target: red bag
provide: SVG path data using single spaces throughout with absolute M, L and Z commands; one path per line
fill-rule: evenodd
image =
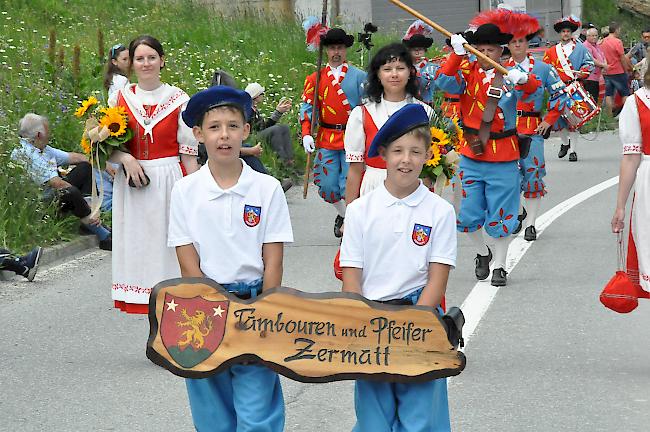
M 342 270 L 340 264 L 340 248 L 339 248 L 333 262 L 334 274 L 336 278 L 342 281 Z
M 638 305 L 638 299 L 643 290 L 635 285 L 624 270 L 625 266 L 624 261 L 622 234 L 618 234 L 618 261 L 619 269 L 606 285 L 600 295 L 600 301 L 606 307 L 618 313 L 628 313 L 635 309 Z

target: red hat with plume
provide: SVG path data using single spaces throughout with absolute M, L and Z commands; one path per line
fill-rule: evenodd
M 410 25 L 402 40 L 405 45 L 410 48 L 418 48 L 416 47 L 428 48 L 432 45 L 433 39 L 429 37 L 433 32 L 433 28 L 429 25 L 418 19 Z
M 540 24 L 536 18 L 528 14 L 522 12 L 518 12 L 502 8 L 498 8 L 484 11 L 478 14 L 470 23 L 470 27 L 480 27 L 481 25 L 490 23 L 498 26 L 501 32 L 512 34 L 514 39 L 524 38 L 531 40 L 540 29 Z

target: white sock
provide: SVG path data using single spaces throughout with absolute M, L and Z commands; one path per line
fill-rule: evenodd
M 483 237 L 483 229 L 472 232 L 468 233 L 468 237 L 469 237 L 472 243 L 476 247 L 478 255 L 487 256 L 489 253 L 488 249 Z
M 346 208 L 346 204 L 345 201 L 341 200 L 331 204 L 336 208 L 338 214 L 342 217 L 345 217 Z
M 541 197 L 535 198 L 525 198 L 527 213 L 526 226 L 535 226 L 536 218 L 539 212 L 541 204 Z
M 563 145 L 570 145 L 569 133 L 568 130 L 564 129 L 563 128 L 560 132 L 560 137 Z
M 569 137 L 569 143 L 570 147 L 569 152 L 577 152 L 577 145 L 579 137 L 579 133 L 577 132 L 572 132 L 568 135 Z
M 506 260 L 508 248 L 511 239 L 508 235 L 508 237 L 495 238 L 494 261 L 493 269 L 502 268 L 505 270 L 506 266 Z

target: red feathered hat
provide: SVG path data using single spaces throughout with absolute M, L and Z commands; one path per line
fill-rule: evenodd
M 570 29 L 574 33 L 581 25 L 579 18 L 574 15 L 570 15 L 560 18 L 554 25 L 554 29 L 558 34 L 562 30 L 566 28 Z
M 322 25 L 320 21 L 315 17 L 308 17 L 302 24 L 304 30 L 306 34 L 306 42 L 308 50 L 313 51 L 319 48 L 322 38 L 326 35 L 330 28 L 326 25 Z
M 514 39 L 525 38 L 529 40 L 533 38 L 536 33 L 540 30 L 540 24 L 536 18 L 528 14 L 500 8 L 485 11 L 478 14 L 470 23 L 470 27 L 479 27 L 484 24 L 490 23 L 498 26 L 501 32 L 512 34 Z

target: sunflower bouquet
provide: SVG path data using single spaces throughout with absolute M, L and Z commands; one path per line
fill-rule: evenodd
M 80 144 L 81 149 L 99 167 L 104 167 L 112 152 L 117 149 L 123 149 L 125 143 L 129 141 L 133 136 L 133 132 L 128 126 L 128 115 L 124 107 L 119 106 L 113 107 L 108 107 L 100 105 L 99 100 L 92 95 L 89 98 L 81 102 L 81 106 L 74 113 L 75 117 L 81 119 L 85 119 L 84 130 Z
M 433 118 L 432 125 L 430 129 L 432 138 L 430 149 L 432 156 L 424 165 L 421 176 L 425 179 L 425 183 L 429 186 L 437 193 L 441 193 L 455 174 L 457 170 L 460 158 L 459 153 L 459 142 L 462 137 L 462 130 L 458 124 L 456 119 L 450 120 L 446 118 L 440 113 L 436 112 Z

